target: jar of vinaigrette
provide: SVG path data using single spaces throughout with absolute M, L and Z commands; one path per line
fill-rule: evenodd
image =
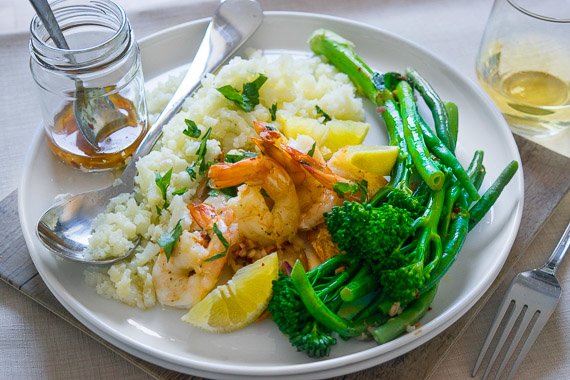
M 52 152 L 60 159 L 66 163 L 86 171 L 103 171 L 123 166 L 139 144 L 147 130 L 147 115 L 144 91 L 144 82 L 139 48 L 124 10 L 110 0 L 58 0 L 50 4 L 70 50 L 57 48 L 40 20 L 35 16 L 31 21 L 30 62 L 31 73 L 37 85 L 47 142 Z M 120 113 L 120 123 L 113 123 L 112 127 L 102 129 L 94 144 L 89 143 L 78 128 L 74 109 L 79 91 L 79 82 L 83 90 L 102 98 L 95 100 L 113 108 Z

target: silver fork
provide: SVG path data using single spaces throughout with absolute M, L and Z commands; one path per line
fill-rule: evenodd
M 516 322 L 520 320 L 517 326 L 515 334 L 497 371 L 495 379 L 499 377 L 506 367 L 525 332 L 529 330 L 527 337 L 515 361 L 508 374 L 507 378 L 511 380 L 520 365 L 556 307 L 561 295 L 561 288 L 554 274 L 570 245 L 570 222 L 564 232 L 554 251 L 544 266 L 540 268 L 518 274 L 511 283 L 508 291 L 501 304 L 474 366 L 472 376 L 475 376 L 499 327 L 504 318 L 504 328 L 499 340 L 486 368 L 483 379 L 487 378 L 495 362 L 512 331 Z

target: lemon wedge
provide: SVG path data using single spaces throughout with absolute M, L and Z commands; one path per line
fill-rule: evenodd
M 316 141 L 318 145 L 321 145 L 324 137 L 328 131 L 328 127 L 315 119 L 300 117 L 288 117 L 280 120 L 283 127 L 283 134 L 289 138 L 297 138 L 298 135 L 306 135 L 312 137 Z
M 296 138 L 300 135 L 307 135 L 314 139 L 318 147 L 329 154 L 325 154 L 326 158 L 344 146 L 361 144 L 364 140 L 370 127 L 370 124 L 363 122 L 348 120 L 339 120 L 333 119 L 324 124 L 315 119 L 300 117 L 291 117 L 280 119 L 283 128 L 283 134 L 289 138 Z
M 195 326 L 212 332 L 223 333 L 231 332 L 242 328 L 254 322 L 265 310 L 272 294 L 272 282 L 278 278 L 278 260 L 277 253 L 273 253 L 249 265 L 238 270 L 226 284 L 219 286 L 212 291 L 201 301 L 194 306 L 187 314 L 183 316 L 182 320 Z
M 375 146 L 360 145 L 348 147 L 347 157 L 352 165 L 362 170 L 365 170 L 376 175 L 385 176 L 389 175 L 395 163 L 399 153 L 399 148 L 394 146 Z
M 359 150 L 361 146 L 348 146 L 341 148 L 331 156 L 326 165 L 336 174 L 347 179 L 355 181 L 360 181 L 365 180 L 368 185 L 369 194 L 375 194 L 381 187 L 385 186 L 387 182 L 383 175 L 381 175 L 371 172 L 368 168 L 362 169 L 356 166 L 352 162 L 352 156 L 354 152 Z
M 328 130 L 322 141 L 322 145 L 328 148 L 333 153 L 339 150 L 339 149 L 348 145 L 354 145 L 361 144 L 364 140 L 370 127 L 370 124 L 358 121 L 344 120 L 332 120 L 326 123 Z

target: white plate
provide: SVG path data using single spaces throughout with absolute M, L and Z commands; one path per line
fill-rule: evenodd
M 217 378 L 267 376 L 285 378 L 317 378 L 339 375 L 370 367 L 400 355 L 422 344 L 447 328 L 470 308 L 491 284 L 505 261 L 520 223 L 523 199 L 523 183 L 522 170 L 517 173 L 491 212 L 469 236 L 459 259 L 442 282 L 431 311 L 423 318 L 421 328 L 379 347 L 372 342 L 340 341 L 327 359 L 313 360 L 295 351 L 271 321 L 267 320 L 232 334 L 216 335 L 199 331 L 180 321 L 183 311 L 158 307 L 145 312 L 101 297 L 83 282 L 84 265 L 58 260 L 45 250 L 35 235 L 35 225 L 42 212 L 48 208 L 57 194 L 78 192 L 108 185 L 112 179 L 109 174 L 84 174 L 59 163 L 48 150 L 40 128 L 34 139 L 26 161 L 19 193 L 19 212 L 23 231 L 32 259 L 45 283 L 61 303 L 77 318 L 101 337 L 130 353 L 164 367 L 192 374 Z M 375 69 L 385 71 L 403 71 L 406 66 L 413 66 L 429 80 L 443 98 L 455 101 L 460 108 L 460 130 L 457 156 L 466 164 L 476 149 L 484 149 L 487 175 L 483 188 L 487 187 L 509 161 L 520 160 L 514 140 L 502 117 L 480 90 L 444 62 L 418 46 L 386 32 L 348 20 L 311 14 L 267 12 L 264 24 L 247 45 L 266 51 L 284 50 L 307 54 L 309 50 L 306 41 L 313 30 L 324 27 L 333 30 L 355 42 L 360 55 Z M 149 80 L 189 62 L 205 30 L 206 20 L 200 20 L 163 31 L 141 41 L 145 78 Z M 387 140 L 382 125 L 369 106 L 367 119 L 377 126 L 369 138 L 380 144 Z

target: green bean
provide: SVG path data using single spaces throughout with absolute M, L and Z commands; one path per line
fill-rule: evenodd
M 443 215 L 440 221 L 439 232 L 443 239 L 446 237 L 449 229 L 449 224 L 451 221 L 451 216 L 453 209 L 462 189 L 460 183 L 456 182 L 447 189 L 445 199 L 442 215 Z M 481 169 L 484 154 L 482 150 L 477 150 L 474 155 L 467 170 L 470 180 L 473 181 L 477 174 Z
M 444 105 L 448 115 L 449 128 L 450 132 L 453 137 L 456 144 L 458 140 L 458 108 L 455 103 L 450 101 L 445 101 Z M 451 149 L 449 150 L 453 151 L 456 149 Z
M 444 183 L 445 177 L 443 173 L 437 166 L 430 156 L 420 129 L 416 104 L 413 97 L 413 91 L 410 85 L 406 81 L 401 81 L 396 88 L 396 92 L 400 105 L 400 111 L 404 124 L 404 135 L 411 158 L 418 173 L 432 190 L 437 190 L 441 189 Z
M 449 150 L 454 151 L 456 145 L 456 141 L 449 127 L 449 118 L 445 107 L 442 101 L 438 95 L 428 82 L 413 68 L 408 68 L 406 71 L 406 76 L 413 86 L 415 88 L 419 91 L 427 105 L 429 107 L 433 117 L 436 131 L 438 136 Z
M 444 237 L 442 234 L 443 244 L 443 251 L 441 260 L 431 274 L 429 279 L 420 291 L 420 294 L 427 291 L 437 284 L 454 262 L 466 239 L 469 229 L 469 225 L 470 215 L 468 210 L 469 206 L 469 197 L 465 190 L 460 187 L 458 183 L 453 186 L 459 190 L 457 198 L 452 207 L 453 212 L 449 216 L 450 224 Z M 468 171 L 476 188 L 479 189 L 486 173 L 485 168 L 482 164 L 483 155 L 483 151 L 476 151 L 469 167 Z
M 400 115 L 397 104 L 392 100 L 390 99 L 385 102 L 385 107 L 381 114 L 385 122 L 391 145 L 399 146 L 399 156 L 392 170 L 390 183 L 394 184 L 399 183 L 404 181 L 407 182 L 410 175 L 410 169 L 413 165 L 404 136 L 404 128 L 403 121 Z
M 390 145 L 397 146 L 403 151 L 407 151 L 407 147 L 404 142 L 403 128 L 404 130 L 403 122 L 399 112 L 398 107 L 394 100 L 390 100 L 385 101 L 383 112 L 382 110 L 381 115 L 385 121 L 389 137 L 389 141 Z
M 419 124 L 424 137 L 424 140 L 430 152 L 435 156 L 440 159 L 441 162 L 451 168 L 454 174 L 461 184 L 466 190 L 473 201 L 478 200 L 480 197 L 477 191 L 473 185 L 466 171 L 456 157 L 442 142 L 433 132 L 423 119 L 418 115 Z
M 484 194 L 478 202 L 471 207 L 470 212 L 469 230 L 472 230 L 489 210 L 498 198 L 506 185 L 508 184 L 518 169 L 518 161 L 511 161 L 504 169 L 495 181 Z
M 486 174 L 486 169 L 484 165 L 481 165 L 481 166 L 473 178 L 473 182 L 474 186 L 478 189 L 480 189 L 481 186 L 484 178 Z
M 372 330 L 371 333 L 375 341 L 379 344 L 384 344 L 394 339 L 406 331 L 408 326 L 412 326 L 424 316 L 428 310 L 436 295 L 437 288 L 435 285 L 432 289 L 425 293 L 412 303 L 408 305 L 402 313 L 388 320 L 387 322 Z

